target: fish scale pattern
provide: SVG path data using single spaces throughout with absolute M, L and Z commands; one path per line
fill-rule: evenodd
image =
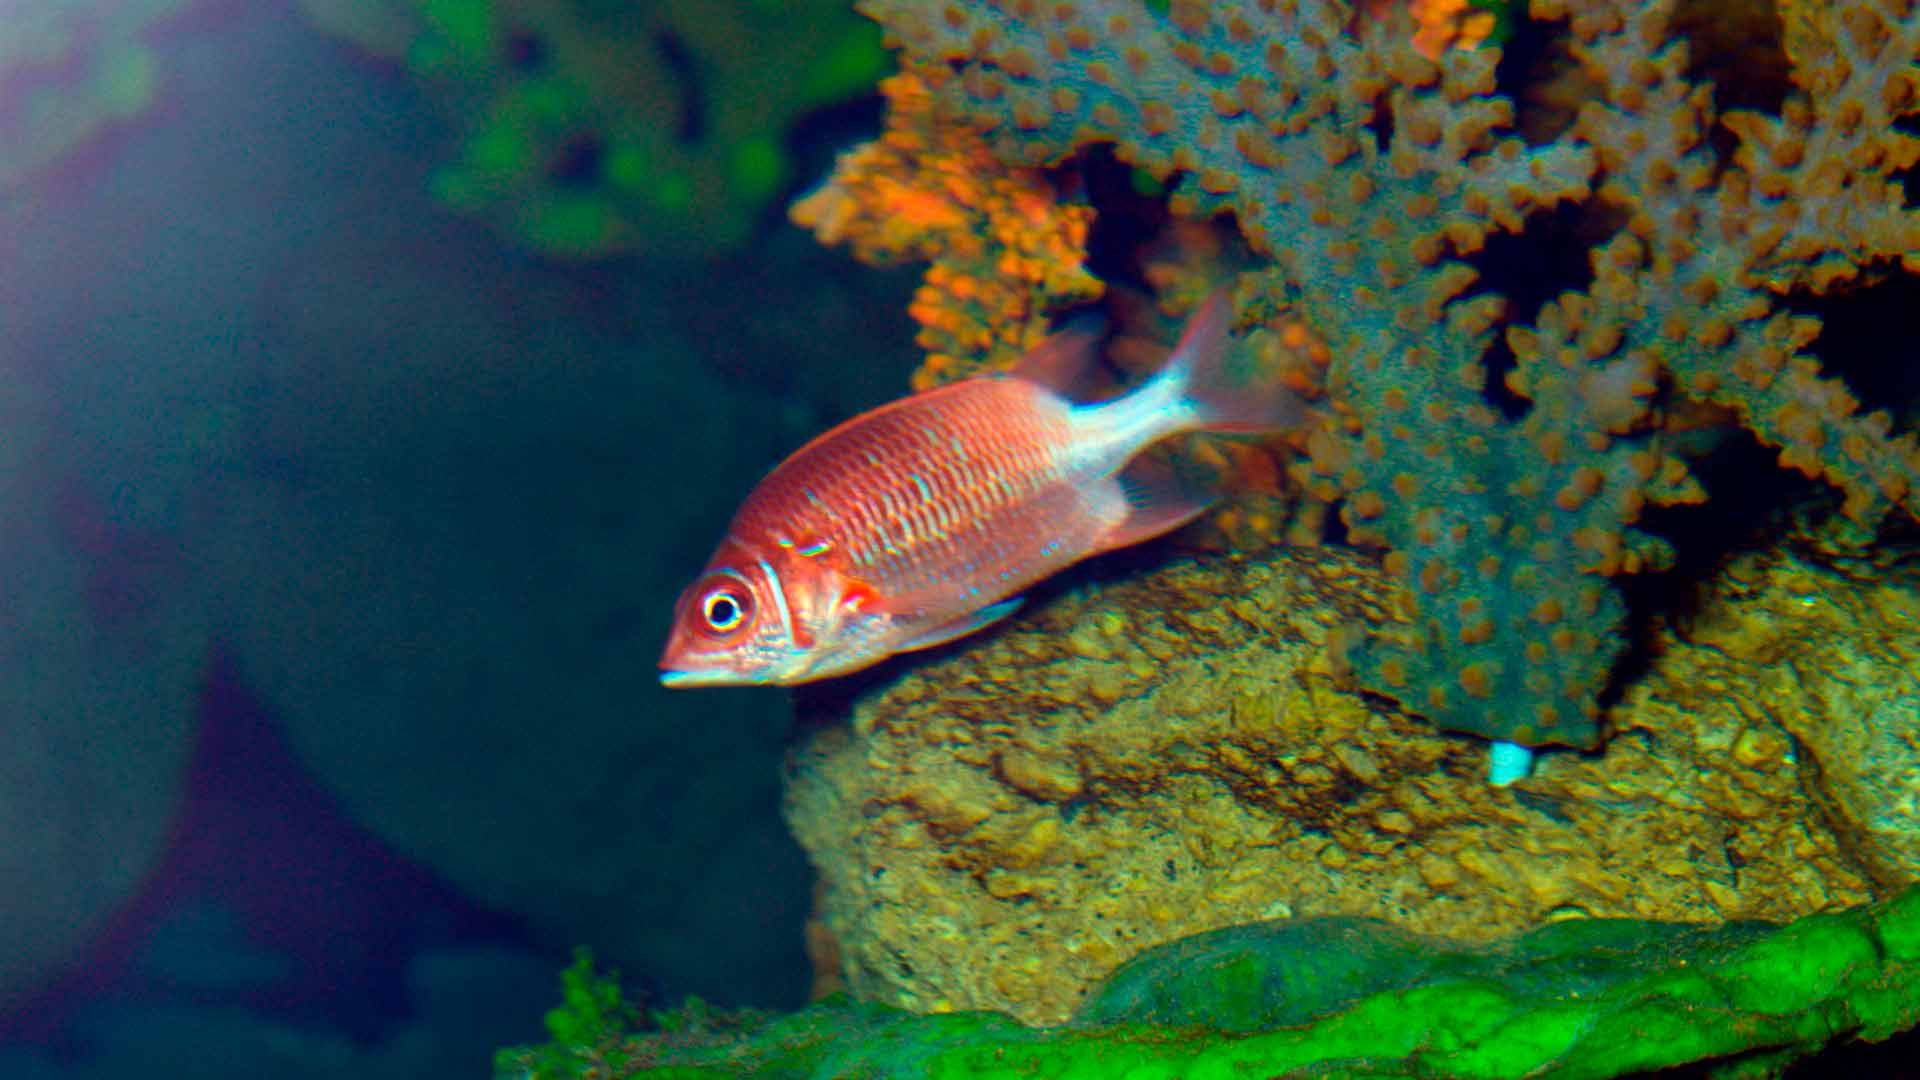
M 968 589 L 1003 595 L 1082 557 L 1105 522 L 1087 514 L 1066 462 L 1054 449 L 1071 444 L 1072 433 L 1064 403 L 1034 397 L 1045 392 L 1017 379 L 983 379 L 949 385 L 912 400 L 911 410 L 898 404 L 852 421 L 805 446 L 767 480 L 743 509 L 733 532 L 743 536 L 790 536 L 800 547 L 825 542 L 822 558 L 838 560 L 845 572 L 882 590 L 890 602 L 911 609 L 964 607 Z M 831 498 L 808 498 L 813 487 Z
M 1510 134 L 1514 105 L 1494 92 L 1494 50 L 1420 56 L 1404 18 L 1357 18 L 1325 0 L 1171 1 L 1163 15 L 1134 0 L 862 0 L 950 114 L 981 130 L 1004 161 L 1050 166 L 1095 143 L 1173 184 L 1174 210 L 1194 217 L 1229 212 L 1269 265 L 1263 273 L 1329 348 L 1328 423 L 1313 435 L 1299 479 L 1319 497 L 1338 500 L 1353 539 L 1386 547 L 1402 621 L 1365 635 L 1347 654 L 1357 678 L 1447 727 L 1530 744 L 1592 745 L 1601 735 L 1597 702 L 1621 650 L 1625 607 L 1612 578 L 1663 564 L 1666 546 L 1634 526 L 1647 506 L 1703 497 L 1665 437 L 1669 404 L 1682 397 L 1727 406 L 1787 464 L 1842 487 L 1850 514 L 1868 522 L 1895 505 L 1919 513 L 1920 452 L 1881 415 L 1869 415 L 1804 352 L 1818 325 L 1781 307 L 1788 290 L 1826 290 L 1887 259 L 1914 265 L 1920 216 L 1903 203 L 1897 173 L 1914 162 L 1913 140 L 1895 125 L 1914 116 L 1919 23 L 1912 0 L 1876 0 L 1815 11 L 1781 115 L 1715 114 L 1709 88 L 1687 80 L 1667 1 L 1538 0 L 1533 17 L 1558 21 L 1596 90 L 1571 127 L 1533 146 Z M 1519 232 L 1530 215 L 1570 200 L 1616 209 L 1624 224 L 1591 253 L 1592 280 L 1521 322 L 1466 262 L 1494 232 Z M 1489 372 L 1503 342 L 1514 361 L 1498 387 Z M 1707 136 L 1721 123 L 1735 150 L 1723 160 Z

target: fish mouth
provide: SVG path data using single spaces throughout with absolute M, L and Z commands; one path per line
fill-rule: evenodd
M 743 681 L 737 675 L 723 671 L 675 669 L 661 669 L 660 680 L 663 686 L 670 688 L 691 688 L 734 685 L 742 685 Z

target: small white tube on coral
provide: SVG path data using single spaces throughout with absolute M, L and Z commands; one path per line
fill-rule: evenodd
M 1495 787 L 1506 787 L 1530 774 L 1535 753 L 1528 747 L 1505 741 L 1493 741 L 1490 746 L 1488 769 L 1488 783 Z

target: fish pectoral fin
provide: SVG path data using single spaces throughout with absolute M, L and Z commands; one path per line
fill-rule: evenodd
M 898 647 L 898 651 L 915 651 L 940 645 L 980 630 L 1013 614 L 1023 604 L 1023 598 L 1016 597 L 990 605 L 961 617 L 934 626 Z
M 839 611 L 842 616 L 849 616 L 873 614 L 883 611 L 886 607 L 879 590 L 866 581 L 857 579 L 847 579 L 842 587 L 839 600 Z
M 1195 491 L 1182 482 L 1171 467 L 1155 459 L 1136 459 L 1110 481 L 1116 488 L 1114 498 L 1125 503 L 1125 514 L 1095 541 L 1093 553 L 1100 553 L 1136 544 L 1171 531 L 1194 520 L 1217 501 L 1218 495 L 1208 491 Z

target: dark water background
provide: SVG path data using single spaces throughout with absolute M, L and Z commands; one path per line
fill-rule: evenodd
M 804 862 L 779 821 L 777 771 L 789 719 L 777 690 L 667 695 L 653 673 L 670 603 L 756 475 L 811 431 L 900 391 L 914 359 L 905 309 L 911 279 L 864 270 L 771 214 L 748 249 L 699 262 L 563 264 L 532 257 L 430 199 L 427 178 L 451 139 L 402 72 L 360 58 L 279 3 L 217 4 L 157 35 L 162 104 L 0 201 L 0 588 L 4 586 L 0 843 L 36 855 L 0 864 L 0 922 L 29 927 L 0 948 L 0 1077 L 478 1075 L 497 1044 L 535 1037 L 570 947 L 588 943 L 661 1001 L 694 991 L 724 1004 L 799 1005 L 810 979 L 800 935 L 809 900 Z M 835 148 L 832 132 L 798 149 L 815 179 Z

